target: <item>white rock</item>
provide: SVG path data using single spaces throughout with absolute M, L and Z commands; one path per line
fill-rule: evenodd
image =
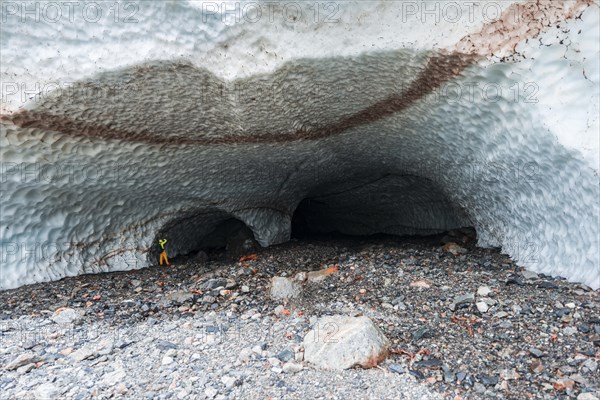
M 126 377 L 126 373 L 123 369 L 119 368 L 114 371 L 106 374 L 103 376 L 102 381 L 105 384 L 109 386 L 113 386 L 119 383 L 125 379 Z
M 301 285 L 297 282 L 289 278 L 281 277 L 274 277 L 271 279 L 270 294 L 271 298 L 276 299 L 290 299 L 299 297 L 302 289 Z
M 573 327 L 565 327 L 563 330 L 563 334 L 569 336 L 574 334 L 577 333 L 577 328 Z
M 232 388 L 236 385 L 237 381 L 237 378 L 227 375 L 226 375 L 221 378 L 221 382 L 224 384 L 227 389 L 231 389 Z
M 598 400 L 598 396 L 597 398 L 593 393 L 589 393 L 589 392 L 587 393 L 582 393 L 578 395 L 577 400 Z
M 286 308 L 282 305 L 278 305 L 274 310 L 273 313 L 278 316 L 282 315 L 282 314 L 285 309 Z
M 89 358 L 92 358 L 96 353 L 92 348 L 88 347 L 84 347 L 70 354 L 70 357 L 75 361 L 81 362 L 82 361 Z
M 54 400 L 59 398 L 60 392 L 56 386 L 51 383 L 43 383 L 34 390 L 34 395 L 36 399 L 43 400 Z
M 42 360 L 42 358 L 31 352 L 27 352 L 19 355 L 13 360 L 7 364 L 4 368 L 7 370 L 13 370 L 26 365 L 38 362 Z
M 25 374 L 29 372 L 35 368 L 35 364 L 31 363 L 17 368 L 17 373 L 21 375 Z
M 492 293 L 491 289 L 487 286 L 480 286 L 477 291 L 477 293 L 479 296 L 486 297 L 491 293 Z
M 210 399 L 214 398 L 218 393 L 218 390 L 214 388 L 211 386 L 210 386 L 206 388 L 204 392 L 206 396 Z
M 373 367 L 387 356 L 390 342 L 368 317 L 328 316 L 319 319 L 311 330 L 306 335 L 303 343 L 305 351 L 304 356 L 305 360 L 321 368 L 341 370 L 359 366 L 366 368 Z
M 168 365 L 173 363 L 174 361 L 174 359 L 172 357 L 168 356 L 164 356 L 162 359 L 161 364 L 164 365 Z
M 477 308 L 481 313 L 485 313 L 487 312 L 489 308 L 488 304 L 486 304 L 486 302 L 481 301 L 476 303 Z
M 58 324 L 63 325 L 72 324 L 76 324 L 80 322 L 83 316 L 77 311 L 71 308 L 62 307 L 56 310 L 52 316 L 51 320 Z
M 540 276 L 536 273 L 532 271 L 526 270 L 525 270 L 521 272 L 521 274 L 524 278 L 529 280 L 536 279 Z
M 284 373 L 296 373 L 302 370 L 303 368 L 304 367 L 300 364 L 295 362 L 288 362 L 284 364 L 282 369 Z
M 238 356 L 238 360 L 242 362 L 248 362 L 251 358 L 253 353 L 252 349 L 248 348 L 244 348 L 239 352 Z

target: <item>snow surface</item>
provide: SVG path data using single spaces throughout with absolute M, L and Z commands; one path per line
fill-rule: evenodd
M 27 112 L 49 121 L 74 120 L 120 133 L 118 137 L 72 133 L 4 118 L 0 127 L 2 176 L 0 289 L 87 273 L 141 268 L 157 262 L 157 238 L 167 237 L 169 257 L 195 249 L 218 224 L 231 217 L 245 221 L 263 246 L 288 240 L 292 213 L 302 199 L 350 189 L 336 204 L 358 212 L 372 206 L 370 215 L 337 222 L 348 232 L 426 233 L 468 225 L 476 226 L 481 246 L 499 246 L 520 264 L 534 271 L 563 276 L 599 289 L 599 73 L 599 4 L 586 5 L 581 16 L 570 17 L 531 37 L 524 36 L 515 46 L 486 54 L 464 68 L 445 63 L 428 72 L 432 59 L 452 51 L 468 34 L 480 41 L 496 37 L 486 30 L 495 2 L 480 2 L 471 19 L 466 8 L 460 20 L 424 18 L 408 6 L 422 2 L 342 2 L 337 9 L 319 10 L 339 22 L 327 22 L 321 13 L 315 22 L 313 4 L 302 3 L 302 18 L 292 22 L 276 12 L 272 22 L 264 14 L 256 23 L 204 12 L 202 2 L 140 2 L 134 10 L 135 24 L 114 19 L 104 2 L 104 17 L 94 23 L 75 17 L 73 22 L 24 19 L 2 10 L 2 116 Z M 303 140 L 293 139 L 295 132 L 320 132 L 384 99 L 404 94 L 423 72 L 432 80 L 449 75 L 434 92 L 426 91 L 405 108 L 384 117 L 353 125 L 333 135 Z M 355 182 L 372 186 L 348 189 Z M 505 12 L 512 3 L 499 2 Z

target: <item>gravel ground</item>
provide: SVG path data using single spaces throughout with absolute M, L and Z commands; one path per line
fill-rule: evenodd
M 207 261 L 174 260 L 175 266 L 76 277 L 0 292 L 0 363 L 3 367 L 0 382 L 2 399 L 55 398 L 208 399 L 483 399 L 568 399 L 591 400 L 599 398 L 600 293 L 585 286 L 525 272 L 496 250 L 478 248 L 462 242 L 467 254 L 454 255 L 443 250 L 439 238 L 396 240 L 390 238 L 297 240 L 259 251 L 254 259 L 227 262 L 222 254 L 212 254 Z M 331 314 L 364 315 L 372 319 L 392 342 L 393 352 L 378 368 L 322 372 L 303 362 L 302 339 L 318 317 Z M 338 270 L 319 283 L 306 283 L 301 297 L 285 304 L 268 298 L 270 278 L 333 267 Z M 71 315 L 60 308 L 75 309 L 73 323 L 61 321 Z

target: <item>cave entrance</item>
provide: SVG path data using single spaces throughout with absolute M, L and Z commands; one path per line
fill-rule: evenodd
M 461 244 L 473 243 L 476 233 L 466 213 L 446 197 L 433 181 L 417 176 L 388 174 L 383 176 L 352 179 L 342 182 L 329 183 L 316 189 L 299 203 L 292 217 L 292 238 L 301 239 L 355 238 L 386 239 L 403 237 L 408 239 L 425 238 L 447 242 L 453 241 Z

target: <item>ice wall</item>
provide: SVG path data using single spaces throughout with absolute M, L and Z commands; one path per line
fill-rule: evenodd
M 0 289 L 85 273 L 140 268 L 157 262 L 158 238 L 167 237 L 169 257 L 197 249 L 221 222 L 234 217 L 246 223 L 263 246 L 287 241 L 293 212 L 304 198 L 315 199 L 325 205 L 327 224 L 349 233 L 425 234 L 466 225 L 476 226 L 480 246 L 499 246 L 524 267 L 600 287 L 598 182 L 599 6 L 593 1 L 477 2 L 367 2 L 313 3 L 168 2 L 84 3 L 58 12 L 47 3 L 2 2 L 2 91 L 0 141 L 2 172 Z

